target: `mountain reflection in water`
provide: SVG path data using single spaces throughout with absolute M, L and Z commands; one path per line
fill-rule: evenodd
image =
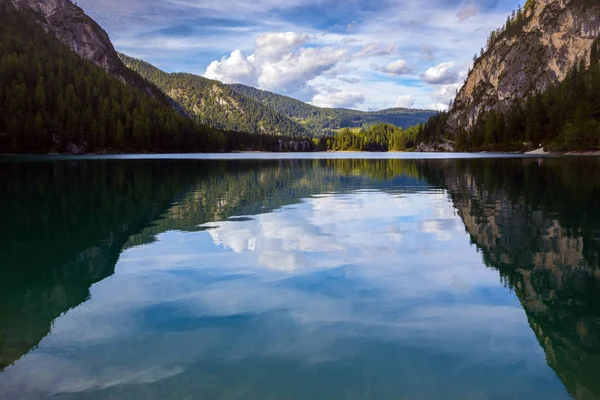
M 594 159 L 495 159 L 441 160 L 124 160 L 1 162 L 0 249 L 3 258 L 0 275 L 0 398 L 218 398 L 417 398 L 600 398 L 600 239 L 600 163 Z

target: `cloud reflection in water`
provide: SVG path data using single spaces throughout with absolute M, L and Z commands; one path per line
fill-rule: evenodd
M 341 373 L 349 383 L 374 374 L 383 378 L 381 388 L 415 397 L 452 390 L 475 397 L 494 390 L 501 392 L 506 380 L 517 393 L 535 381 L 555 391 L 556 384 L 516 297 L 500 284 L 497 272 L 485 268 L 444 191 L 393 194 L 373 190 L 316 196 L 266 214 L 208 224 L 204 231 L 189 233 L 174 231 L 161 234 L 156 242 L 124 251 L 113 276 L 93 286 L 91 299 L 56 320 L 51 334 L 34 350 L 0 376 L 0 395 L 26 394 L 31 398 L 129 387 L 136 395 L 154 393 L 156 381 L 167 387 L 210 394 L 211 372 L 224 367 L 232 384 L 229 389 L 252 395 L 260 373 L 279 374 L 291 390 L 321 370 L 323 391 Z M 438 380 L 438 387 L 416 384 L 416 380 Z

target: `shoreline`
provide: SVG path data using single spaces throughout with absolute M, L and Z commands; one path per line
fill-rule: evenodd
M 489 151 L 469 152 L 428 152 L 406 151 L 371 152 L 367 151 L 348 151 L 350 150 L 338 151 L 329 150 L 327 151 L 317 151 L 297 152 L 285 151 L 281 152 L 277 151 L 255 151 L 251 150 L 247 151 L 220 152 L 198 153 L 150 153 L 146 152 L 142 153 L 82 153 L 78 154 L 68 153 L 58 153 L 54 152 L 48 153 L 0 153 L 0 157 L 71 157 L 76 158 L 80 157 L 117 156 L 161 156 L 176 155 L 180 156 L 185 155 L 236 155 L 269 154 L 274 155 L 279 154 L 283 154 L 287 155 L 292 154 L 393 154 L 409 154 L 413 155 L 426 154 L 443 154 L 447 155 L 458 154 L 466 155 L 470 154 L 475 155 L 484 155 L 541 156 L 569 156 L 600 157 L 600 151 L 597 150 L 589 151 L 550 152 L 540 149 L 527 152 L 513 152 L 501 151 L 493 152 Z
M 540 148 L 535 150 L 523 153 L 521 154 L 528 155 L 536 155 L 559 156 L 600 156 L 600 151 L 596 150 L 588 151 L 579 151 L 557 152 L 552 152 L 544 150 L 544 148 Z

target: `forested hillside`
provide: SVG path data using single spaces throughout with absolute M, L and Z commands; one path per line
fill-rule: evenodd
M 157 88 L 126 67 L 119 58 L 117 53 L 106 31 L 90 17 L 72 0 L 10 0 L 17 8 L 28 11 L 35 15 L 35 21 L 49 33 L 54 36 L 82 58 L 101 68 L 111 76 L 116 77 L 132 86 L 142 90 L 163 103 L 168 104 L 168 98 Z
M 358 128 L 368 125 L 387 123 L 402 128 L 407 128 L 424 122 L 433 115 L 435 111 L 399 108 L 388 109 L 376 112 L 365 112 L 356 110 L 320 108 L 289 97 L 243 85 L 227 85 L 237 92 L 254 99 L 272 108 L 282 114 L 301 124 L 310 132 L 317 136 L 330 135 L 340 128 Z
M 418 141 L 439 144 L 442 139 L 454 141 L 456 150 L 489 150 L 522 151 L 536 149 L 541 146 L 551 151 L 575 151 L 600 150 L 600 43 L 598 36 L 600 25 L 600 4 L 586 0 L 573 0 L 566 2 L 551 0 L 529 0 L 524 8 L 520 8 L 509 17 L 505 25 L 490 35 L 487 46 L 476 59 L 474 68 L 449 112 L 440 114 L 432 118 L 421 132 Z M 527 57 L 527 64 L 511 62 L 511 58 L 519 55 L 514 46 L 535 50 L 535 57 Z M 502 63 L 510 70 L 503 70 L 497 88 L 491 84 L 499 61 L 489 61 L 504 56 Z M 543 40 L 546 35 L 556 38 L 550 42 Z M 538 73 L 543 79 L 532 79 Z M 558 24 L 559 17 L 563 22 Z
M 223 133 L 200 125 L 179 114 L 167 105 L 157 102 L 146 93 L 110 76 L 103 70 L 82 59 L 61 42 L 37 24 L 31 12 L 17 10 L 9 0 L 0 0 L 0 153 L 87 152 L 137 152 L 212 151 L 222 149 L 227 143 Z
M 597 44 L 595 44 L 593 63 L 587 70 L 583 62 L 577 64 L 563 82 L 550 86 L 545 92 L 536 92 L 521 101 L 515 101 L 509 110 L 503 112 L 494 110 L 481 114 L 472 128 L 467 130 L 461 129 L 456 136 L 451 136 L 444 129 L 448 115 L 444 113 L 431 120 L 419 139 L 425 142 L 435 142 L 442 137 L 449 137 L 455 140 L 457 150 L 509 150 L 524 151 L 542 146 L 551 151 L 575 151 L 600 150 L 600 75 L 600 65 L 597 58 Z
M 259 134 L 274 135 L 303 136 L 309 134 L 305 129 L 285 116 L 255 100 L 230 89 L 227 85 L 195 75 L 183 73 L 170 74 L 163 71 L 146 62 L 120 54 L 121 58 L 127 66 L 157 86 L 172 99 L 183 112 L 203 124 L 224 130 Z

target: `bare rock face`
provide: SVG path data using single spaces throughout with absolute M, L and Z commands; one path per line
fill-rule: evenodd
M 118 78 L 124 82 L 143 90 L 156 99 L 164 100 L 164 97 L 157 88 L 149 84 L 123 64 L 113 46 L 107 33 L 91 18 L 85 14 L 83 10 L 70 0 L 11 0 L 16 7 L 33 12 L 39 24 L 48 32 L 52 34 L 68 46 L 82 58 L 105 70 L 109 74 Z
M 450 111 L 447 128 L 449 132 L 456 133 L 460 128 L 467 129 L 472 127 L 480 113 L 492 110 L 506 110 L 514 100 L 522 98 L 529 94 L 546 89 L 549 84 L 562 81 L 573 66 L 578 60 L 583 59 L 589 64 L 589 55 L 592 45 L 600 33 L 600 3 L 587 0 L 535 0 L 532 6 L 525 11 L 524 22 L 517 32 L 505 33 L 477 60 L 463 87 L 458 94 Z
M 104 69 L 109 73 L 118 75 L 123 67 L 111 42 L 107 33 L 94 21 L 85 14 L 83 10 L 69 0 L 13 0 L 14 4 L 24 9 L 30 9 L 35 13 L 39 22 L 46 30 L 54 35 L 67 45 L 75 52 L 83 58 Z

